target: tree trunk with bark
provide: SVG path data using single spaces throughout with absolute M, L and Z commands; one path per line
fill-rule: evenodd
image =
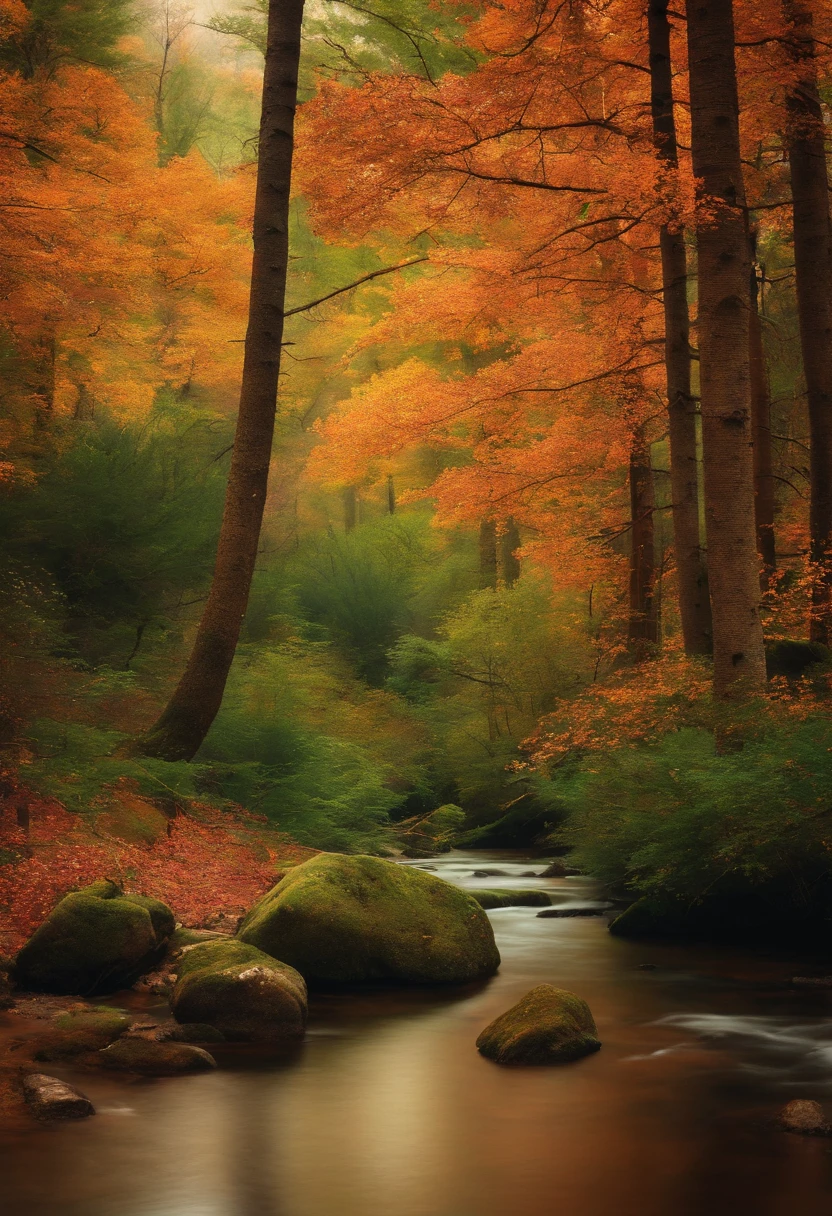
M 269 0 L 268 24 L 253 231 L 254 248 L 249 309 L 238 419 L 213 581 L 186 670 L 160 718 L 136 744 L 138 752 L 173 760 L 191 759 L 199 749 L 219 709 L 244 618 L 255 565 L 268 482 L 275 418 L 283 333 L 285 288 L 287 275 L 289 203 L 303 0 Z
M 680 616 L 685 649 L 688 654 L 710 654 L 712 647 L 712 629 L 706 565 L 701 541 L 697 457 L 696 406 L 691 387 L 690 321 L 687 294 L 687 257 L 683 230 L 664 224 L 660 230 L 660 241 L 665 329 L 665 354 L 669 426 L 670 466 L 674 540 Z M 653 132 L 657 154 L 671 173 L 679 165 L 674 111 L 668 0 L 648 0 L 648 24 Z
M 513 517 L 509 517 L 500 536 L 500 569 L 501 581 L 506 588 L 512 588 L 520 577 L 521 567 L 517 552 L 521 543 L 518 527 Z
M 792 197 L 797 302 L 810 427 L 810 557 L 817 572 L 813 587 L 812 640 L 828 645 L 832 642 L 832 573 L 830 555 L 832 548 L 832 231 L 823 119 L 819 95 L 811 10 L 803 0 L 783 0 L 788 27 L 787 46 L 794 76 L 787 97 L 789 123 L 787 137 Z
M 750 276 L 749 347 L 753 441 L 754 486 L 755 496 L 755 523 L 758 552 L 761 564 L 761 589 L 767 592 L 776 575 L 776 553 L 774 523 L 775 504 L 771 430 L 771 396 L 764 344 L 755 253 L 757 235 L 751 232 L 749 247 L 752 262 Z
M 630 554 L 628 642 L 635 655 L 640 658 L 646 658 L 658 641 L 658 627 L 655 599 L 654 509 L 655 505 L 653 478 L 649 445 L 646 441 L 643 427 L 639 427 L 633 435 L 629 461 L 629 480 L 631 511 L 631 539 Z
M 745 200 L 740 151 L 732 0 L 695 0 L 687 9 L 693 167 L 704 206 L 697 223 L 700 369 L 708 571 L 713 623 L 715 696 L 723 700 L 763 690 L 766 678 L 760 610 L 760 591 L 755 529 L 749 340 L 748 290 L 750 269 L 744 208 Z
M 496 589 L 497 583 L 497 537 L 495 520 L 485 518 L 480 522 L 479 537 L 479 589 Z

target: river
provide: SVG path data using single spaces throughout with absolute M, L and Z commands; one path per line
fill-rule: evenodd
M 216 1051 L 220 1070 L 187 1078 L 133 1080 L 48 1066 L 89 1093 L 99 1113 L 80 1123 L 15 1128 L 0 1147 L 0 1213 L 10 1216 L 542 1216 L 825 1216 L 832 1212 L 832 1140 L 802 1138 L 774 1130 L 770 1119 L 785 1102 L 800 1096 L 832 1101 L 832 992 L 793 988 L 787 980 L 801 968 L 786 959 L 725 949 L 637 944 L 610 937 L 603 918 L 542 919 L 532 907 L 490 912 L 504 964 L 488 985 L 462 992 L 380 991 L 314 997 L 307 1040 L 288 1055 L 233 1045 Z M 479 1057 L 473 1044 L 481 1028 L 539 982 L 551 982 L 581 994 L 593 1010 L 604 1048 L 581 1062 L 557 1068 L 504 1069 Z M 512 854 L 476 852 L 418 863 L 465 887 L 547 888 L 558 905 L 587 906 L 596 898 L 592 880 L 580 877 L 545 880 L 520 876 L 545 864 Z M 473 878 L 474 869 L 499 868 L 505 876 Z

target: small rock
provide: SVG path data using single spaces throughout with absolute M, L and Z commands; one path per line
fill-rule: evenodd
M 157 1042 L 134 1038 L 120 1040 L 98 1053 L 101 1063 L 107 1068 L 153 1076 L 161 1076 L 202 1071 L 216 1067 L 216 1062 L 208 1052 L 199 1047 L 173 1042 Z
M 793 1133 L 809 1136 L 832 1136 L 832 1127 L 828 1124 L 822 1106 L 816 1101 L 804 1099 L 790 1101 L 780 1112 L 778 1121 L 783 1130 Z
M 792 985 L 796 986 L 827 989 L 832 988 L 832 976 L 825 976 L 821 977 L 793 977 L 791 981 Z
M 606 915 L 608 909 L 604 907 L 581 907 L 577 908 L 549 908 L 537 913 L 537 918 L 562 918 L 585 917 L 598 917 Z
M 504 889 L 475 890 L 471 889 L 470 894 L 483 909 L 490 910 L 511 907 L 534 907 L 547 906 L 551 903 L 549 893 L 542 891 L 528 891 Z
M 508 873 L 500 869 L 492 868 L 487 869 L 481 869 L 473 871 L 473 876 L 478 878 L 487 877 L 506 876 Z
M 637 965 L 637 969 L 647 971 L 651 971 L 657 969 L 658 965 L 657 964 L 648 962 Z
M 569 866 L 560 859 L 555 859 L 550 865 L 541 875 L 541 877 L 556 877 L 579 876 L 582 874 L 582 870 Z
M 23 1079 L 23 1087 L 25 1098 L 36 1116 L 43 1119 L 75 1119 L 87 1117 L 95 1113 L 94 1107 L 87 1097 L 59 1079 L 43 1074 L 30 1074 Z
M 560 990 L 549 984 L 541 984 L 529 991 L 520 1001 L 485 1028 L 475 1043 L 481 1054 L 501 1064 L 551 1065 L 570 1062 L 599 1050 L 601 1046 L 592 1014 L 585 1001 L 571 992 Z
M 521 877 L 526 878 L 535 878 L 543 876 L 542 873 L 534 871 L 526 871 L 521 874 Z

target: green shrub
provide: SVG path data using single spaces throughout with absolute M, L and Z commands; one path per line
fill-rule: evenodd
M 676 898 L 692 903 L 704 900 L 722 884 L 750 889 L 774 882 L 797 887 L 832 873 L 832 723 L 822 718 L 771 728 L 738 751 L 718 756 L 712 734 L 700 729 L 683 729 L 654 745 L 616 749 L 584 761 L 584 768 L 559 783 L 571 819 L 561 838 L 575 845 L 574 863 L 613 885 L 639 895 Z

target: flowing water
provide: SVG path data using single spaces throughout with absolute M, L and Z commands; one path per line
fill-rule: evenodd
M 380 991 L 315 998 L 306 1043 L 286 1056 L 235 1046 L 218 1051 L 220 1070 L 188 1078 L 136 1080 L 48 1067 L 89 1094 L 99 1113 L 83 1123 L 15 1129 L 0 1147 L 0 1211 L 5 1216 L 558 1216 L 826 1216 L 832 1213 L 832 1141 L 783 1134 L 770 1125 L 780 1105 L 799 1096 L 832 1103 L 832 992 L 794 988 L 787 982 L 802 967 L 786 959 L 716 949 L 641 945 L 611 938 L 603 918 L 542 919 L 532 907 L 490 912 L 504 963 L 497 977 L 484 986 L 460 992 Z M 539 982 L 552 982 L 584 996 L 595 1014 L 603 1049 L 583 1061 L 557 1068 L 502 1068 L 479 1057 L 473 1044 L 481 1028 Z M 414 863 L 467 887 L 547 888 L 559 906 L 587 907 L 595 899 L 592 880 L 523 878 L 546 864 L 511 855 L 479 852 Z M 490 867 L 504 875 L 475 878 L 472 871 Z

